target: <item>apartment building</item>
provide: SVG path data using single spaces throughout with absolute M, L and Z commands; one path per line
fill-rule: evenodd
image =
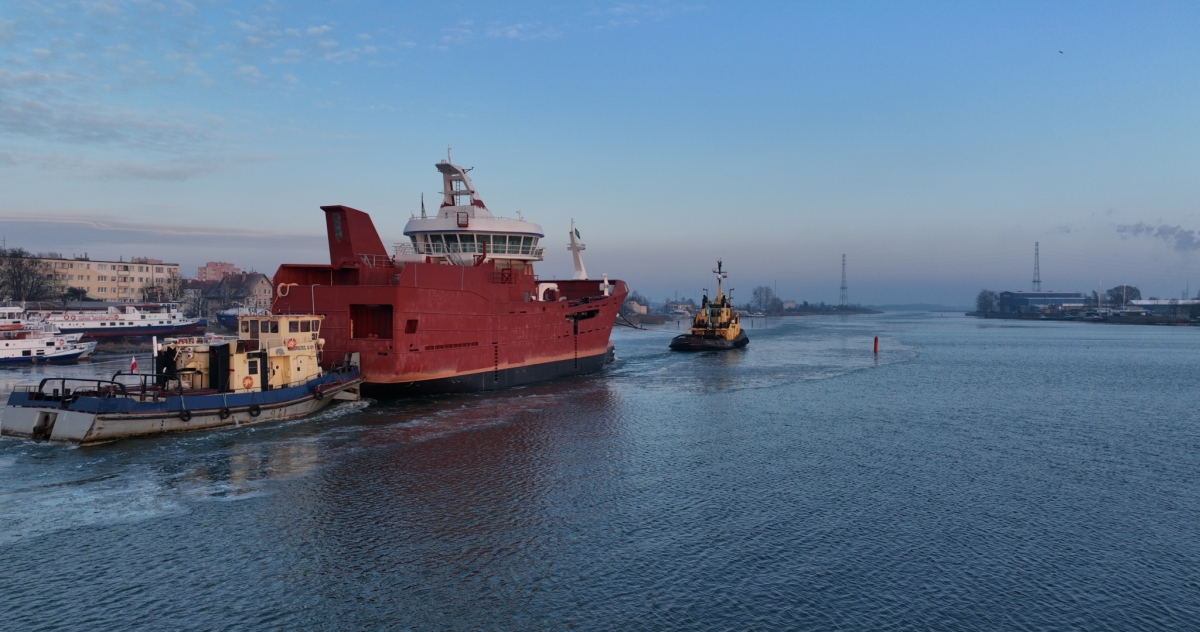
M 117 261 L 92 260 L 86 256 L 68 259 L 52 257 L 39 259 L 52 269 L 55 281 L 66 287 L 83 289 L 90 298 L 108 301 L 135 302 L 144 300 L 143 288 L 177 283 L 179 276 L 179 263 L 166 263 L 159 259 L 136 257 L 126 261 L 122 258 Z
M 208 262 L 202 267 L 198 267 L 196 278 L 199 281 L 219 281 L 227 276 L 239 275 L 242 271 L 233 264 L 226 262 Z

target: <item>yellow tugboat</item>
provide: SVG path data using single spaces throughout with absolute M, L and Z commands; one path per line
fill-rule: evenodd
M 739 316 L 733 309 L 730 298 L 723 293 L 722 282 L 728 275 L 722 270 L 722 262 L 718 259 L 718 266 L 714 271 L 717 277 L 717 293 L 711 303 L 706 295 L 691 327 L 686 334 L 682 334 L 672 339 L 670 349 L 678 351 L 695 351 L 735 349 L 745 347 L 749 341 L 747 336 L 740 326 Z

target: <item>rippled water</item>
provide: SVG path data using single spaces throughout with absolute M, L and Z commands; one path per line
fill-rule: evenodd
M 675 329 L 615 332 L 619 360 L 606 373 L 492 394 L 340 405 L 311 419 L 276 425 L 127 441 L 87 449 L 0 440 L 0 627 L 7 629 L 475 629 L 1187 629 L 1200 622 L 1200 427 L 1195 398 L 1200 329 L 986 321 L 924 314 L 755 321 L 749 348 L 740 352 L 674 355 L 665 348 Z M 114 358 L 47 373 L 115 371 L 129 358 Z M 0 387 L 31 377 L 0 371 Z M 875 334 L 882 340 L 878 359 L 869 352 Z

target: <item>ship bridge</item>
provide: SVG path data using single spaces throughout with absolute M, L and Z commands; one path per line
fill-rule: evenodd
M 394 245 L 396 262 L 407 260 L 424 260 L 428 256 L 459 265 L 470 265 L 482 257 L 486 259 L 529 261 L 541 261 L 545 250 L 537 244 L 544 234 L 540 225 L 519 218 L 515 219 L 495 216 L 489 211 L 475 189 L 468 174 L 469 169 L 453 164 L 448 159 L 435 164 L 443 178 L 443 200 L 436 215 L 428 216 L 422 200 L 421 215 L 412 217 L 405 227 L 404 234 L 411 241 Z

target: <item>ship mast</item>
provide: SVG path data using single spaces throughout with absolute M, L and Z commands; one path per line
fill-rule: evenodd
M 723 297 L 722 280 L 725 276 L 722 270 L 722 260 L 718 259 L 718 267 L 712 271 L 716 274 L 717 280 L 717 286 L 716 301 L 718 305 L 723 305 Z
M 581 251 L 586 248 L 585 244 L 578 242 L 579 233 L 575 226 L 573 218 L 571 221 L 571 229 L 569 234 L 570 242 L 568 250 L 572 252 L 575 270 L 572 278 L 576 280 L 587 280 L 587 275 L 581 255 Z

